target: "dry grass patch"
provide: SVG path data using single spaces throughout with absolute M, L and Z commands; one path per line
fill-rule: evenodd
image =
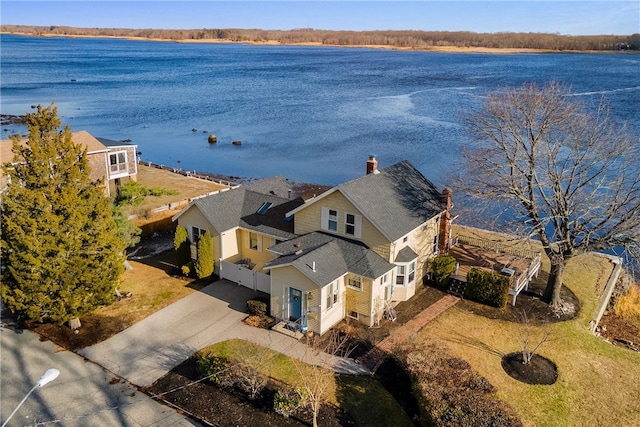
M 131 297 L 122 299 L 85 316 L 81 320 L 83 325 L 75 334 L 67 325 L 43 324 L 31 324 L 30 328 L 61 346 L 70 350 L 86 347 L 103 341 L 138 322 L 159 310 L 204 287 L 208 281 L 197 281 L 180 277 L 174 277 L 169 273 L 176 267 L 173 263 L 175 255 L 172 251 L 167 251 L 143 262 L 129 261 L 134 268 L 124 272 L 119 289 L 122 294 L 131 292 Z
M 138 169 L 137 181 L 142 185 L 149 188 L 159 188 L 177 191 L 177 194 L 171 194 L 154 197 L 148 196 L 140 206 L 124 206 L 123 209 L 126 215 L 136 214 L 142 217 L 147 215 L 150 210 L 167 204 L 203 195 L 212 192 L 228 188 L 228 186 L 209 181 L 181 175 L 176 173 L 139 164 Z
M 640 328 L 640 285 L 635 285 L 630 287 L 628 293 L 618 298 L 614 306 L 614 313 L 618 316 L 633 324 L 636 327 Z
M 640 419 L 640 407 L 635 396 L 640 396 L 640 354 L 615 347 L 589 333 L 589 322 L 595 309 L 597 290 L 602 289 L 612 270 L 612 265 L 607 258 L 590 254 L 582 256 L 570 261 L 565 276 L 565 284 L 579 297 L 583 308 L 575 319 L 550 325 L 552 335 L 551 340 L 539 349 L 539 354 L 555 362 L 559 372 L 558 381 L 552 385 L 533 386 L 518 382 L 507 375 L 501 367 L 501 359 L 504 354 L 518 351 L 517 335 L 521 326 L 516 323 L 489 319 L 455 307 L 449 310 L 420 331 L 420 340 L 426 342 L 433 339 L 438 339 L 445 343 L 455 355 L 468 361 L 472 367 L 498 388 L 498 395 L 515 408 L 526 426 L 579 426 L 592 425 L 607 426 L 628 425 L 629 421 Z
M 132 292 L 132 298 L 125 298 L 99 310 L 99 314 L 106 317 L 116 317 L 124 320 L 130 325 L 134 324 L 161 309 L 204 287 L 207 283 L 195 281 L 191 279 L 170 275 L 171 271 L 177 268 L 174 263 L 175 253 L 168 251 L 141 262 L 129 261 L 134 269 L 125 271 L 122 277 L 122 282 L 118 289 L 122 292 Z

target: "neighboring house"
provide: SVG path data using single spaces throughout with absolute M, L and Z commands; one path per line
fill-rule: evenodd
M 187 229 L 194 257 L 198 236 L 208 230 L 214 238 L 214 254 L 218 273 L 245 286 L 269 292 L 271 296 L 270 313 L 278 319 L 321 334 L 348 316 L 370 326 L 379 322 L 385 313 L 393 317 L 393 306 L 412 297 L 426 272 L 426 265 L 435 255 L 448 249 L 450 222 L 451 192 L 447 188 L 442 193 L 406 160 L 379 171 L 374 157 L 367 161 L 367 175 L 335 187 L 305 202 L 299 198 L 292 198 L 286 179 L 279 177 L 259 181 L 193 201 L 172 219 Z M 250 272 L 254 276 L 235 275 Z
M 72 134 L 73 143 L 87 150 L 87 160 L 90 167 L 90 178 L 100 182 L 108 196 L 117 190 L 117 186 L 129 180 L 136 180 L 137 172 L 136 145 L 128 144 L 94 137 L 86 131 L 79 131 Z M 0 159 L 2 164 L 14 162 L 14 155 L 12 149 L 13 140 L 1 140 L 0 145 Z M 7 178 L 2 174 L 0 181 L 0 187 L 3 192 L 8 183 Z M 26 144 L 27 140 L 23 139 L 22 143 Z
M 370 157 L 367 163 L 366 175 L 333 188 L 288 213 L 294 217 L 294 233 L 300 237 L 270 249 L 281 257 L 266 265 L 271 272 L 271 314 L 280 319 L 295 320 L 317 333 L 323 333 L 347 315 L 369 326 L 378 323 L 385 313 L 394 316 L 389 308 L 412 297 L 427 271 L 428 261 L 438 254 L 447 250 L 450 230 L 451 191 L 447 189 L 441 192 L 408 162 L 404 161 L 378 171 L 375 157 Z
M 275 177 L 244 185 L 191 201 L 189 205 L 172 218 L 187 230 L 189 239 L 192 245 L 192 259 L 196 257 L 196 247 L 199 236 L 208 230 L 214 239 L 214 248 L 215 270 L 219 275 L 221 266 L 225 276 L 232 268 L 250 270 L 260 274 L 266 262 L 272 260 L 275 256 L 266 249 L 278 243 L 296 237 L 293 231 L 293 218 L 286 214 L 300 205 L 304 202 L 299 198 L 292 198 L 287 181 L 282 177 Z

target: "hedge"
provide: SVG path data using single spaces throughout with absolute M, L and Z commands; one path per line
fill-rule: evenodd
M 467 275 L 467 285 L 465 289 L 465 298 L 481 303 L 500 308 L 505 307 L 508 299 L 510 284 L 510 277 L 487 271 L 476 268 L 472 268 Z
M 446 286 L 450 275 L 454 273 L 455 269 L 456 261 L 454 257 L 446 255 L 435 257 L 431 264 L 431 269 L 433 273 L 435 282 L 442 287 Z

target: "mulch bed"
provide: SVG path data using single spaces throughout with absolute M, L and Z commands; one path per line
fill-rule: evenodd
M 273 426 L 294 427 L 311 425 L 312 414 L 304 408 L 297 416 L 285 418 L 273 411 L 273 399 L 277 386 L 270 384 L 256 400 L 250 400 L 237 390 L 229 391 L 221 389 L 206 381 L 193 383 L 199 379 L 196 363 L 196 358 L 192 357 L 174 369 L 157 381 L 145 391 L 157 395 L 168 392 L 161 398 L 194 415 L 199 419 L 222 427 L 251 426 Z M 346 425 L 353 425 L 353 421 L 343 412 L 338 408 L 328 405 L 323 405 L 318 416 L 318 425 L 331 427 Z
M 636 350 L 640 349 L 640 328 L 613 313 L 603 316 L 599 324 L 598 332 L 605 339 L 615 345 Z
M 550 385 L 556 382 L 558 374 L 556 365 L 550 360 L 542 356 L 536 354 L 532 356 L 530 363 L 526 364 L 523 363 L 524 358 L 521 352 L 506 354 L 502 359 L 502 367 L 508 375 L 517 380 L 528 384 L 539 385 Z
M 579 314 L 580 307 L 580 302 L 574 293 L 564 285 L 561 290 L 561 298 L 565 303 L 573 306 L 574 310 L 569 313 L 559 315 L 553 312 L 550 305 L 542 301 L 541 298 L 546 286 L 546 281 L 541 277 L 529 284 L 529 289 L 520 293 L 517 298 L 515 307 L 511 305 L 512 297 L 510 296 L 506 307 L 501 309 L 492 307 L 467 300 L 462 300 L 456 306 L 478 315 L 492 319 L 496 319 L 514 322 L 521 322 L 523 313 L 525 313 L 530 324 L 535 325 L 546 323 L 555 323 L 570 320 Z

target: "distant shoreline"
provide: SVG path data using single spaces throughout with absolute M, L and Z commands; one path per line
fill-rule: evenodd
M 349 45 L 327 44 L 315 42 L 284 43 L 276 40 L 262 41 L 241 41 L 229 39 L 173 39 L 138 37 L 123 36 L 52 34 L 54 33 L 36 34 L 18 32 L 0 31 L 0 34 L 47 38 L 82 38 L 105 39 L 114 39 L 138 41 L 168 42 L 188 44 L 235 44 L 277 46 L 337 47 L 344 48 L 380 49 L 404 51 L 427 52 L 454 53 L 506 54 L 563 53 L 586 53 L 590 54 L 595 53 L 640 53 L 636 51 L 607 51 L 585 50 L 564 50 L 520 48 L 463 47 L 453 46 L 403 47 L 388 45 L 365 45 L 355 44 Z

